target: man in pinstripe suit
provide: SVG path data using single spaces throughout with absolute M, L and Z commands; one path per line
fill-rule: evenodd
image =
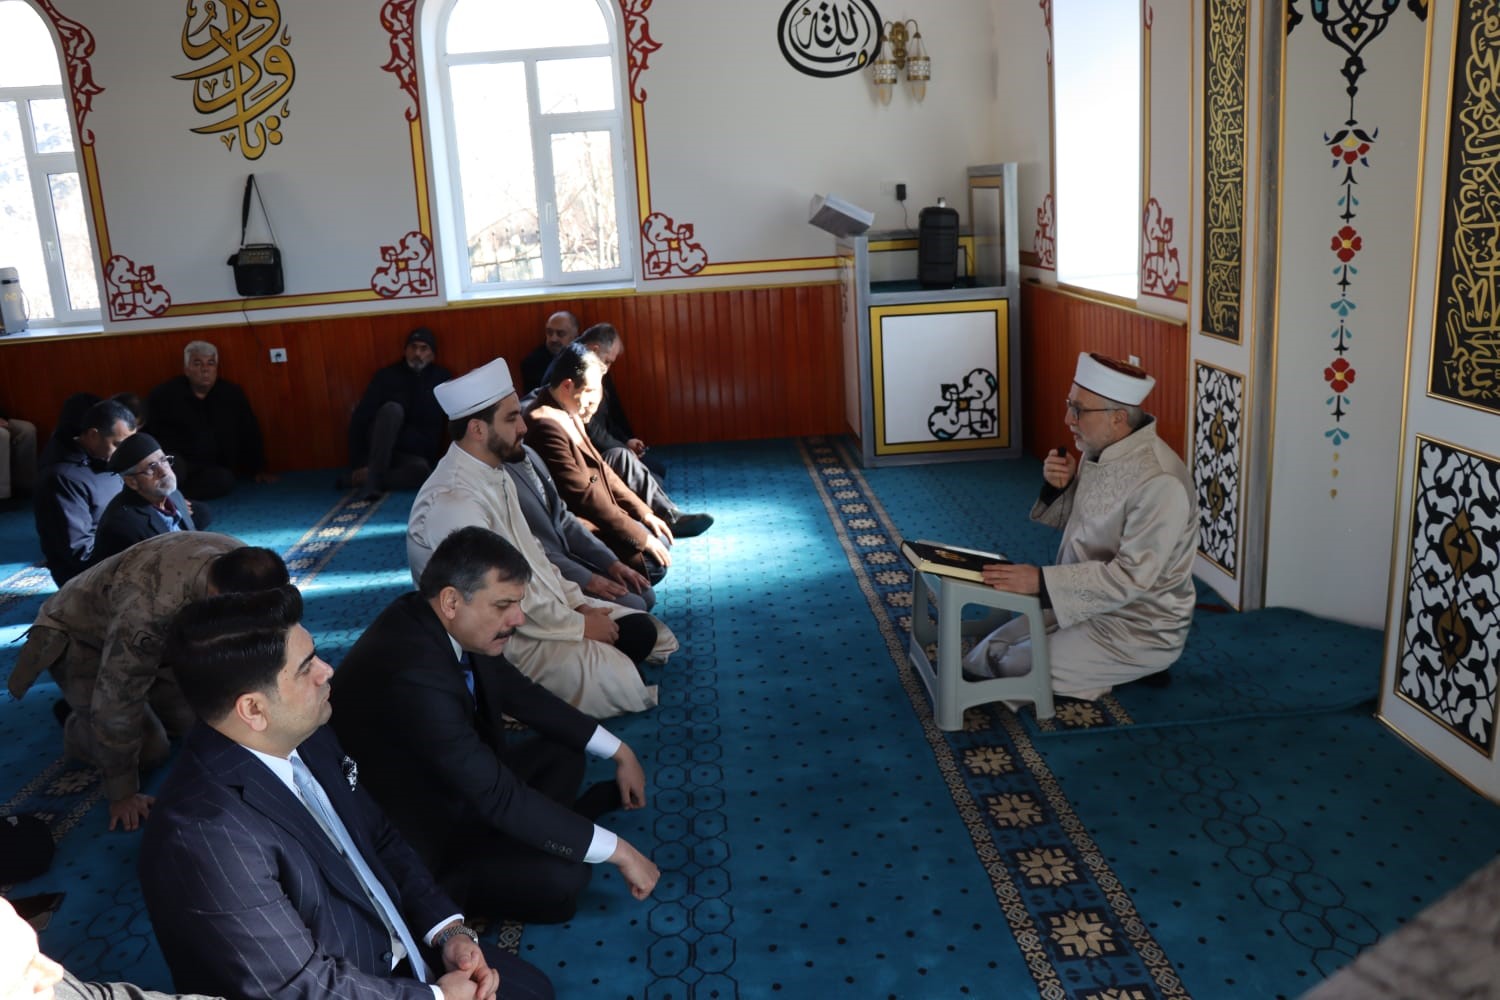
M 327 728 L 330 667 L 316 656 L 313 639 L 301 625 L 302 597 L 291 585 L 253 594 L 223 595 L 192 603 L 177 617 L 164 657 L 201 722 L 189 735 L 148 823 L 139 862 L 143 893 L 156 934 L 178 988 L 238 998 L 302 998 L 488 1000 L 498 996 L 542 1000 L 554 996 L 546 975 L 516 957 L 482 949 L 460 913 L 358 782 L 358 769 Z

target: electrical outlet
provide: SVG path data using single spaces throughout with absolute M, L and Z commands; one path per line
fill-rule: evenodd
M 288 361 L 286 348 L 272 348 L 269 353 L 271 363 L 284 363 Z

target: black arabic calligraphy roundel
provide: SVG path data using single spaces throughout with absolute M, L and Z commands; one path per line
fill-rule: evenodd
M 778 41 L 784 56 L 793 67 L 805 74 L 817 77 L 836 77 L 859 71 L 878 56 L 881 43 L 881 18 L 871 0 L 794 0 L 783 11 L 778 24 Z

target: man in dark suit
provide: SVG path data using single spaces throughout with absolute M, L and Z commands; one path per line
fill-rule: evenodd
M 595 863 L 615 863 L 635 898 L 646 899 L 659 879 L 659 869 L 624 839 L 594 824 L 596 816 L 621 805 L 632 810 L 645 805 L 645 775 L 632 749 L 586 715 L 527 678 L 501 656 L 507 642 L 524 618 L 520 604 L 530 572 L 525 556 L 497 534 L 477 525 L 454 531 L 438 547 L 422 572 L 418 591 L 396 599 L 370 626 L 341 664 L 333 685 L 334 727 L 343 743 L 360 758 L 369 790 L 448 889 L 468 908 L 492 917 L 551 923 L 570 919 Z M 615 781 L 599 783 L 577 799 L 587 753 L 616 761 Z M 536 735 L 508 745 L 503 722 L 507 715 L 529 726 Z
M 302 600 L 290 585 L 258 593 L 212 597 L 186 607 L 175 622 L 165 655 L 201 722 L 189 735 L 179 760 L 160 793 L 142 844 L 140 870 L 143 893 L 154 929 L 177 987 L 240 998 L 303 998 L 485 1000 L 495 997 L 551 998 L 553 992 L 543 973 L 516 957 L 482 950 L 454 904 L 360 785 L 358 768 L 327 728 L 330 667 L 316 656 L 313 639 L 301 625 Z
M 100 518 L 92 560 L 99 562 L 123 551 L 139 541 L 169 532 L 198 530 L 188 504 L 179 490 L 171 459 L 150 434 L 139 432 L 124 440 L 109 459 L 108 469 L 121 477 L 124 487 L 109 503 Z
M 236 478 L 253 476 L 257 482 L 274 482 L 276 477 L 264 471 L 263 442 L 259 423 L 243 390 L 233 382 L 219 378 L 219 357 L 215 345 L 205 341 L 194 341 L 185 346 L 183 374 L 156 386 L 147 397 L 148 428 L 179 461 L 184 494 L 195 500 L 216 498 L 232 492 Z
M 648 579 L 622 561 L 592 533 L 588 525 L 568 511 L 543 460 L 528 446 L 521 444 L 517 454 L 505 460 L 503 467 L 515 483 L 517 499 L 525 520 L 548 558 L 565 578 L 577 584 L 585 593 L 638 611 L 649 612 L 655 604 L 655 594 Z

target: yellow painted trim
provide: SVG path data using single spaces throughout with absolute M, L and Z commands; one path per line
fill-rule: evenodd
M 387 299 L 370 290 L 304 294 L 288 296 L 271 296 L 246 299 L 218 300 L 171 306 L 162 313 L 161 317 L 203 315 L 217 313 L 238 313 L 245 310 L 261 310 L 362 301 L 397 301 L 393 299 Z
M 796 270 L 830 269 L 836 267 L 837 257 L 819 257 L 758 261 L 742 261 L 708 265 L 689 277 L 741 274 L 748 273 L 791 271 Z
M 429 241 L 433 241 L 433 229 L 431 220 L 430 201 L 425 153 L 425 148 L 423 144 L 420 116 L 409 123 L 417 209 L 418 229 Z M 434 255 L 438 251 L 434 248 Z
M 86 180 L 90 194 L 91 212 L 94 218 L 96 234 L 98 242 L 99 274 L 102 284 L 106 269 L 104 265 L 113 255 L 103 203 L 102 189 L 100 185 L 96 158 L 93 143 L 80 146 Z M 101 313 L 108 315 L 108 302 L 101 302 Z M 104 292 L 107 298 L 107 289 L 100 289 Z
M 337 321 L 374 316 L 410 315 L 419 312 L 439 312 L 557 301 L 562 298 L 578 300 L 643 296 L 694 295 L 816 287 L 837 286 L 837 281 L 820 280 L 812 281 L 641 289 L 625 288 L 567 292 L 565 296 L 552 291 L 532 295 L 519 295 L 500 298 L 462 300 L 410 310 L 373 310 L 342 313 L 332 316 L 287 317 L 276 322 L 288 324 Z M 63 332 L 41 336 L 0 338 L 0 348 L 44 343 L 147 334 L 169 329 L 132 324 L 131 327 L 71 333 Z M 254 308 L 274 308 L 285 304 L 281 299 L 270 299 Z M 382 300 L 416 303 L 414 299 Z
M 1010 443 L 1009 354 L 1009 299 L 990 299 L 956 302 L 918 303 L 873 307 L 869 308 L 872 388 L 872 405 L 874 416 L 874 451 L 875 455 L 949 452 L 1008 447 Z M 883 372 L 883 322 L 887 316 L 927 315 L 931 316 L 989 311 L 996 315 L 995 330 L 998 365 L 997 378 L 997 412 L 999 419 L 999 432 L 995 437 L 946 441 L 887 443 L 884 406 L 885 394 Z
M 868 241 L 868 250 L 872 253 L 910 251 L 919 249 L 919 240 L 914 238 L 894 238 Z M 975 271 L 975 237 L 971 234 L 961 234 L 958 239 L 959 246 L 964 249 L 964 276 L 973 278 Z
M 651 205 L 644 102 L 631 99 L 631 118 L 635 141 L 634 146 L 638 207 L 640 222 L 643 226 L 651 211 Z
M 1395 658 L 1388 655 L 1395 618 L 1394 592 L 1403 544 L 1402 521 L 1403 474 L 1408 456 L 1407 438 L 1411 393 L 1412 360 L 1416 335 L 1418 266 L 1420 259 L 1421 222 L 1423 206 L 1433 51 L 1435 30 L 1433 13 L 1429 11 L 1426 26 L 1425 52 L 1419 133 L 1418 167 L 1413 225 L 1413 251 L 1409 290 L 1409 301 L 1397 474 L 1392 518 L 1393 524 L 1382 662 L 1380 707 L 1384 707 L 1384 693 L 1394 682 Z M 1446 159 L 1452 98 L 1453 64 L 1456 53 L 1458 18 L 1455 9 L 1447 95 L 1442 156 Z M 1434 326 L 1436 321 L 1437 275 L 1434 279 Z M 1446 202 L 1445 191 L 1437 203 L 1441 211 Z M 1427 374 L 1430 386 L 1431 364 L 1429 359 Z M 1442 175 L 1446 187 L 1446 168 Z

